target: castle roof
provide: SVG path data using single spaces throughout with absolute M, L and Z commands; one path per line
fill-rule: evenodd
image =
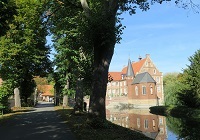
M 148 72 L 144 72 L 144 73 L 137 74 L 134 80 L 133 79 L 133 84 L 146 83 L 156 83 L 156 82 Z
M 54 96 L 54 89 L 53 85 L 38 85 L 37 88 L 38 88 L 38 92 L 41 92 L 43 96 Z
M 137 74 L 139 72 L 146 60 L 146 58 L 142 59 L 141 60 L 137 62 L 133 62 L 132 64 L 132 68 L 133 68 L 135 74 Z M 128 69 L 128 66 L 124 67 L 122 70 L 122 74 L 126 74 Z
M 134 72 L 132 67 L 131 60 L 129 58 L 128 63 L 126 74 L 127 77 L 134 77 Z
M 121 76 L 122 78 L 122 72 L 109 72 L 109 74 L 112 78 L 113 81 L 118 81 L 122 79 Z

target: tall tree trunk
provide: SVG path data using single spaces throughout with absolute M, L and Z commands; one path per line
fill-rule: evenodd
M 68 104 L 68 94 L 64 94 L 66 95 L 63 95 L 63 107 L 66 107 Z M 69 88 L 69 81 L 67 79 L 67 83 L 64 88 L 68 90 Z
M 89 111 L 89 115 L 93 117 L 99 117 L 103 119 L 106 119 L 106 107 L 105 105 L 106 101 L 105 101 L 108 78 L 108 72 L 110 63 L 113 55 L 115 43 L 116 43 L 116 30 L 115 26 L 116 22 L 116 13 L 118 9 L 118 0 L 114 0 L 106 1 L 106 0 L 102 3 L 103 5 L 99 7 L 100 6 L 96 5 L 96 8 L 100 11 L 96 13 L 88 6 L 87 0 L 80 0 L 86 15 L 91 22 L 90 26 L 92 27 L 90 29 L 92 33 L 93 48 L 94 52 L 94 66 L 93 77 L 92 92 L 90 96 Z
M 76 88 L 75 101 L 75 105 L 74 110 L 77 111 L 75 110 L 79 111 L 83 111 L 83 98 L 82 83 L 82 79 L 78 79 L 77 82 Z
M 113 55 L 114 49 L 114 45 L 112 46 L 95 47 L 94 50 L 94 67 L 93 78 L 92 93 L 90 96 L 89 111 L 89 115 L 93 117 L 99 117 L 103 119 L 106 119 L 106 114 L 105 101 L 108 77 L 108 72 L 110 63 Z

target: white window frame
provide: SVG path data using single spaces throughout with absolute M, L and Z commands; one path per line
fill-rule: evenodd
M 146 93 L 146 86 L 142 86 L 142 95 L 146 95 L 147 93 Z M 144 89 L 145 89 L 145 90 Z M 145 92 L 144 91 L 145 91 Z

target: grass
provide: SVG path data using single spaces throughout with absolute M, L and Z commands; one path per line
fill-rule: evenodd
M 123 140 L 151 140 L 151 139 L 138 132 L 116 125 L 106 120 L 103 121 L 99 119 L 91 121 L 88 121 L 87 116 L 87 114 L 85 113 L 72 114 L 73 109 L 71 108 L 67 108 L 63 109 L 62 107 L 55 107 L 56 111 L 62 116 L 65 121 L 66 119 L 66 121 L 70 128 L 73 132 L 78 140 Z
M 0 115 L 0 123 L 2 123 L 6 122 L 7 119 L 9 119 L 15 115 L 18 114 L 29 111 L 33 110 L 33 108 L 31 107 L 22 107 L 18 108 L 14 107 L 15 108 L 12 108 L 10 113 L 2 115 Z

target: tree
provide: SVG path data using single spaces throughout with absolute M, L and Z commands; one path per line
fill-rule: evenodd
M 199 108 L 200 106 L 200 72 L 200 50 L 197 50 L 193 56 L 189 57 L 190 65 L 189 64 L 185 70 L 184 68 L 184 72 L 183 74 L 184 78 L 183 83 L 187 88 L 183 90 L 180 92 L 179 97 L 183 104 L 189 107 Z
M 38 75 L 44 76 L 46 73 L 50 72 L 51 68 L 51 61 L 49 60 L 49 56 L 50 48 L 46 44 L 47 29 L 41 17 L 43 14 L 43 3 L 38 1 L 19 0 L 15 1 L 16 8 L 17 13 L 14 20 L 9 25 L 10 29 L 6 33 L 5 35 L 0 38 L 0 65 L 1 63 L 0 74 L 1 78 L 5 81 L 10 81 L 13 89 L 16 87 L 20 87 L 22 99 L 27 103 L 27 99 L 33 91 L 35 84 L 33 80 L 33 76 Z
M 163 79 L 164 87 L 165 105 L 169 106 L 170 105 L 178 106 L 182 104 L 181 103 L 178 97 L 179 97 L 179 93 L 184 89 L 185 89 L 185 85 L 179 80 L 180 78 L 180 76 L 178 76 L 182 74 L 176 73 L 167 73 L 169 74 L 165 74 Z
M 9 23 L 13 20 L 14 16 L 16 13 L 16 8 L 15 4 L 13 0 L 3 0 L 1 1 L 0 2 L 0 30 L 1 28 L 0 32 L 0 36 L 4 35 L 5 34 L 8 29 L 9 31 Z
M 74 13 L 71 11 L 79 12 L 81 7 L 83 8 L 85 15 L 81 15 L 82 17 L 82 22 L 74 24 L 74 25 L 79 26 L 82 24 L 88 23 L 86 27 L 88 30 L 88 34 L 82 39 L 89 42 L 89 45 L 82 44 L 84 49 L 90 47 L 92 51 L 93 55 L 93 70 L 92 77 L 93 75 L 92 82 L 92 92 L 90 96 L 89 112 L 90 116 L 97 117 L 104 119 L 106 118 L 105 111 L 105 102 L 106 90 L 108 79 L 108 71 L 109 67 L 114 51 L 115 44 L 120 42 L 122 31 L 124 28 L 121 23 L 121 18 L 119 17 L 122 13 L 127 11 L 131 14 L 135 14 L 137 8 L 145 11 L 149 9 L 150 5 L 156 2 L 161 3 L 166 0 L 105 0 L 80 0 L 81 6 L 80 5 L 77 0 L 69 1 L 56 0 L 51 2 L 54 3 L 54 7 L 52 11 L 52 15 L 56 16 L 60 9 L 62 12 L 62 7 L 66 8 L 69 14 Z M 178 4 L 182 0 L 175 0 L 175 3 Z M 69 19 L 73 19 L 73 17 L 63 17 Z M 58 9 L 58 2 L 61 5 Z M 67 32 L 62 35 L 68 35 Z

